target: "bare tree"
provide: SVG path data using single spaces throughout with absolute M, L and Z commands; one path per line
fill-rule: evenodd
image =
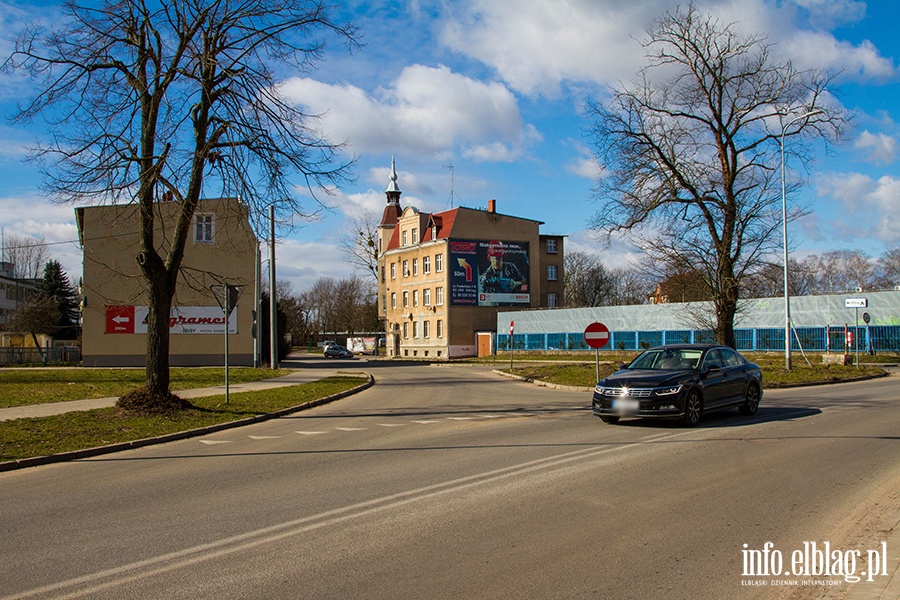
M 146 282 L 149 305 L 146 372 L 150 403 L 169 404 L 169 314 L 193 217 L 202 194 L 238 195 L 259 219 L 270 204 L 286 218 L 303 212 L 290 177 L 296 173 L 313 194 L 342 183 L 349 165 L 338 161 L 336 144 L 315 135 L 311 119 L 282 95 L 279 77 L 291 70 L 306 72 L 321 58 L 326 37 L 333 36 L 355 46 L 356 29 L 333 20 L 329 5 L 320 0 L 188 0 L 152 4 L 141 0 L 111 0 L 85 5 L 69 0 L 64 3 L 66 19 L 50 32 L 28 29 L 17 38 L 15 51 L 4 67 L 26 72 L 39 82 L 39 94 L 17 115 L 20 121 L 43 115 L 51 130 L 51 143 L 38 150 L 44 160 L 48 187 L 58 201 L 134 203 L 140 208 L 140 246 L 134 254 Z M 164 240 L 154 232 L 154 203 L 162 199 L 178 201 L 180 209 L 175 223 L 165 223 Z
M 809 159 L 805 138 L 839 139 L 847 117 L 841 110 L 827 106 L 829 78 L 821 72 L 797 70 L 791 63 L 774 63 L 768 43 L 761 36 L 741 34 L 735 24 L 724 24 L 688 5 L 658 19 L 645 44 L 649 63 L 631 85 L 619 85 L 605 102 L 589 104 L 597 155 L 607 174 L 596 189 L 601 205 L 592 225 L 607 236 L 627 229 L 637 236 L 637 243 L 647 252 L 663 261 L 689 265 L 703 274 L 712 293 L 715 315 L 715 332 L 718 342 L 734 346 L 734 322 L 742 280 L 778 247 L 780 227 L 780 144 L 781 135 L 791 138 L 790 154 L 804 166 Z M 787 190 L 794 192 L 802 181 L 795 172 Z M 807 115 L 785 130 L 795 116 Z
M 341 245 L 346 252 L 344 260 L 356 268 L 373 276 L 377 285 L 379 273 L 377 240 L 378 236 L 377 228 L 379 223 L 379 216 L 370 210 L 365 210 L 359 215 L 349 219 L 348 232 L 341 240 Z
M 602 306 L 611 304 L 610 300 L 614 293 L 612 278 L 597 256 L 582 250 L 566 251 L 564 259 L 564 274 L 563 283 L 565 298 L 565 306 L 569 308 Z
M 874 275 L 873 284 L 876 288 L 890 290 L 900 286 L 900 246 L 884 252 L 878 261 Z
M 2 261 L 10 263 L 14 266 L 13 277 L 20 279 L 38 279 L 43 272 L 44 266 L 49 259 L 49 251 L 44 236 L 21 236 L 4 233 L 2 247 Z
M 37 295 L 33 297 L 24 304 L 19 307 L 17 311 L 13 313 L 9 327 L 10 330 L 26 333 L 30 333 L 35 347 L 40 349 L 41 345 L 37 338 L 37 334 L 51 334 L 60 320 L 60 313 L 59 302 L 55 299 Z

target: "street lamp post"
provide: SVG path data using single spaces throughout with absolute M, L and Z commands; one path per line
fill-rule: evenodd
M 785 370 L 791 370 L 791 328 L 790 305 L 788 270 L 788 248 L 787 225 L 786 180 L 785 153 L 785 135 L 788 128 L 795 122 L 823 112 L 822 110 L 816 109 L 794 118 L 783 126 L 781 136 L 781 164 L 783 239 L 784 294 L 785 318 Z

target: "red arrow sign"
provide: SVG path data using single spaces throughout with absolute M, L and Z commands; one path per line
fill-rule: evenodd
M 586 344 L 593 349 L 599 349 L 606 345 L 609 341 L 610 336 L 608 328 L 603 324 L 595 321 L 586 327 L 583 335 Z
M 106 334 L 133 334 L 135 331 L 135 310 L 134 306 L 106 306 Z

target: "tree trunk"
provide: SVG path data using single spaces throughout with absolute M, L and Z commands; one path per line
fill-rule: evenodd
M 168 285 L 164 274 L 156 274 L 149 284 L 149 311 L 147 319 L 146 378 L 146 385 L 151 395 L 155 397 L 163 397 L 168 396 L 170 383 L 169 362 L 170 334 L 170 319 L 172 300 L 173 296 Z

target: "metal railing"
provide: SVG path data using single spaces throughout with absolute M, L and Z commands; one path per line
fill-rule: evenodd
M 860 352 L 900 352 L 900 325 L 880 326 L 873 326 L 825 327 L 795 327 L 791 346 L 792 350 L 812 352 L 853 352 L 858 348 Z M 636 351 L 658 345 L 678 343 L 715 343 L 714 331 L 708 330 L 667 330 L 663 331 L 610 331 L 610 342 L 600 351 Z M 570 351 L 591 350 L 584 340 L 582 332 L 524 333 L 512 336 L 513 350 L 538 351 L 566 350 Z M 773 352 L 785 350 L 784 328 L 735 329 L 737 350 L 744 352 Z M 510 336 L 507 334 L 496 334 L 496 350 L 510 350 Z M 847 331 L 853 334 L 854 343 L 850 345 L 847 340 Z
M 76 346 L 60 346 L 62 347 L 39 348 L 14 348 L 6 347 L 0 348 L 0 365 L 18 365 L 61 364 L 76 365 L 81 363 L 81 348 Z

